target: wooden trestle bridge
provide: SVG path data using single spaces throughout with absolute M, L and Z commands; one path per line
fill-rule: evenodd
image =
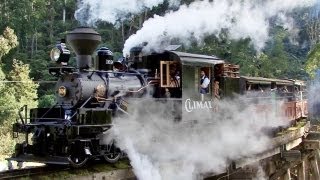
M 311 126 L 309 121 L 299 122 L 296 126 L 289 128 L 278 134 L 272 140 L 271 148 L 267 151 L 249 158 L 242 159 L 235 162 L 227 169 L 225 173 L 218 175 L 205 178 L 207 180 L 242 180 L 249 179 L 292 180 L 320 180 L 320 133 L 317 126 Z

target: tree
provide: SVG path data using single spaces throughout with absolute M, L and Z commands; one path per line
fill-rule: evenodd
M 1 61 L 2 56 L 6 55 L 11 49 L 16 47 L 17 43 L 17 38 L 15 35 L 13 30 L 9 28 L 5 28 L 3 35 L 0 36 L 0 95 L 1 93 L 0 100 L 0 117 L 1 115 L 0 124 L 0 144 L 2 144 L 2 146 L 0 146 L 0 152 L 6 154 L 10 153 L 13 149 L 13 144 L 12 140 L 8 142 L 8 138 L 10 137 L 9 128 L 11 124 L 13 115 L 15 108 L 15 99 L 14 94 L 11 88 L 7 88 L 5 81 L 6 79 L 5 74 L 2 69 L 3 65 Z M 3 158 L 0 153 L 0 159 L 4 159 Z
M 13 31 L 12 29 L 7 27 L 7 29 L 6 27 L 2 35 L 0 37 L 0 61 L 2 57 L 2 56 L 8 53 L 11 49 L 15 48 L 18 44 L 17 37 L 14 33 L 14 29 Z M 1 64 L 1 60 L 0 62 Z
M 320 44 L 316 44 L 312 50 L 309 53 L 307 57 L 306 68 L 307 73 L 309 74 L 311 78 L 315 78 L 316 74 L 316 69 L 317 71 L 320 67 Z
M 38 85 L 33 82 L 29 75 L 30 70 L 28 65 L 22 63 L 21 61 L 13 60 L 12 67 L 11 71 L 8 74 L 6 78 L 3 68 L 3 64 L 0 59 L 0 117 L 1 115 L 0 124 L 0 144 L 3 144 L 0 148 L 0 152 L 9 155 L 13 150 L 13 145 L 15 144 L 12 139 L 8 139 L 11 135 L 11 127 L 17 116 L 17 113 L 20 107 L 27 105 L 32 108 L 37 106 L 37 89 Z M 1 57 L 5 55 L 14 48 L 18 45 L 17 37 L 12 29 L 6 28 L 3 33 L 0 37 L 0 53 Z M 4 157 L 0 155 L 0 160 Z
M 6 78 L 2 69 L 3 65 L 0 64 L 1 69 L 0 70 L 0 78 L 2 81 L 0 84 L 0 92 L 2 95 L 0 98 L 0 113 L 2 118 L 1 121 L 13 122 L 15 118 L 14 119 L 16 113 L 20 107 L 24 105 L 28 105 L 30 107 L 36 107 L 38 102 L 34 100 L 37 98 L 37 89 L 38 85 L 33 82 L 29 75 L 30 72 L 29 65 L 23 64 L 22 62 L 17 60 L 13 60 L 12 69 Z M 18 42 L 16 41 L 16 37 L 13 30 L 7 27 L 3 34 L 0 38 L 4 43 L 0 44 L 0 54 L 4 55 L 8 53 L 11 49 L 17 46 Z
M 17 38 L 12 29 L 7 27 L 4 31 L 2 35 L 0 37 L 0 92 L 1 96 L 0 97 L 0 114 L 1 118 L 0 123 L 2 123 L 8 119 L 11 115 L 13 111 L 15 106 L 14 104 L 15 100 L 13 90 L 10 88 L 8 88 L 6 83 L 5 82 L 6 79 L 5 74 L 2 69 L 3 65 L 1 61 L 2 56 L 6 55 L 10 50 L 14 48 L 18 45 Z
M 52 107 L 56 102 L 55 98 L 56 99 L 55 95 L 45 95 L 40 98 L 39 99 L 39 107 L 46 107 L 44 108 Z
M 10 72 L 8 76 L 8 80 L 9 80 L 17 83 L 10 83 L 8 87 L 12 89 L 13 89 L 14 94 L 16 102 L 16 104 L 20 107 L 25 106 L 23 105 L 28 105 L 29 108 L 34 108 L 38 105 L 36 100 L 37 98 L 37 92 L 38 84 L 32 81 L 32 80 L 29 76 L 30 70 L 29 65 L 25 64 L 24 65 L 21 61 L 15 60 L 13 60 L 12 69 Z

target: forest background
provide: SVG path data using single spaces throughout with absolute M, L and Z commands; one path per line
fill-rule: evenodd
M 50 63 L 49 52 L 61 38 L 65 38 L 67 32 L 80 25 L 74 18 L 74 13 L 77 8 L 77 0 L 0 0 L 0 45 L 0 144 L 6 144 L 0 147 L 0 160 L 11 154 L 15 144 L 11 132 L 11 125 L 15 122 L 19 108 L 27 104 L 29 108 L 36 107 L 48 107 L 54 104 L 54 84 L 55 78 L 49 75 L 47 67 Z M 320 5 L 314 7 L 296 10 L 289 15 L 295 19 L 294 26 L 294 31 L 285 28 L 270 20 L 271 27 L 270 32 L 271 39 L 267 43 L 263 50 L 257 52 L 253 46 L 250 39 L 230 40 L 227 33 L 221 32 L 218 36 L 208 35 L 200 45 L 195 42 L 192 46 L 182 47 L 183 51 L 219 56 L 232 63 L 239 64 L 241 68 L 241 75 L 297 79 L 307 80 L 316 76 L 320 57 Z M 123 45 L 126 39 L 142 27 L 144 21 L 156 14 L 162 16 L 170 9 L 169 4 L 166 2 L 158 6 L 135 15 L 129 15 L 126 20 L 119 22 L 117 26 L 104 22 L 98 22 L 96 29 L 102 36 L 102 42 L 99 47 L 105 46 L 112 50 L 116 59 L 122 56 Z M 181 0 L 181 4 L 189 4 L 195 0 Z

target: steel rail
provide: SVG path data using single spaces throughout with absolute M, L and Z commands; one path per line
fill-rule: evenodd
M 70 169 L 70 167 L 56 166 L 44 166 L 40 167 L 36 167 L 20 169 L 9 170 L 1 172 L 0 173 L 0 179 L 14 179 L 19 178 L 32 176 L 37 175 L 39 175 L 57 172 L 60 171 L 65 171 Z

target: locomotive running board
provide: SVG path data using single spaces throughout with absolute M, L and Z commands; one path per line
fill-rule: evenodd
M 64 165 L 70 165 L 70 164 L 67 157 L 53 156 L 38 157 L 33 155 L 20 155 L 17 157 L 12 157 L 5 159 L 8 161 L 25 162 L 34 162 L 46 164 Z

